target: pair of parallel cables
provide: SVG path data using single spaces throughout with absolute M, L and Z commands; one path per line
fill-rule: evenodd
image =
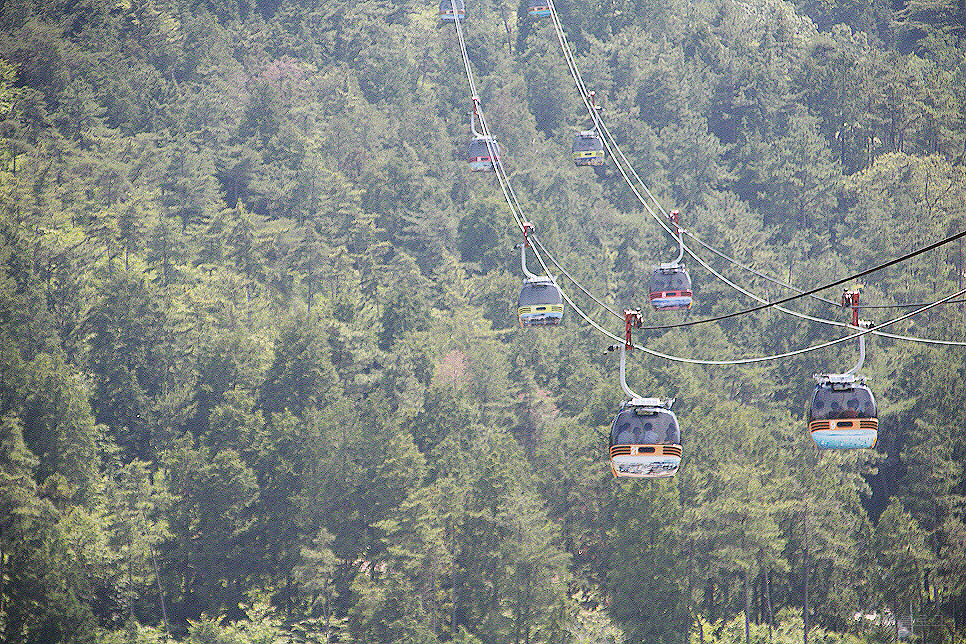
M 731 288 L 761 303 L 756 307 L 720 316 L 672 324 L 640 327 L 646 330 L 659 330 L 708 323 L 743 315 L 773 307 L 782 312 L 806 320 L 854 329 L 850 324 L 807 315 L 780 306 L 802 297 L 812 297 L 828 303 L 836 303 L 816 296 L 818 292 L 856 280 L 864 276 L 910 259 L 966 236 L 964 231 L 876 267 L 810 290 L 804 291 L 762 274 L 711 247 L 690 233 L 683 231 L 695 242 L 717 255 L 742 268 L 798 293 L 776 301 L 769 301 L 745 289 L 718 272 L 681 241 L 683 249 L 709 272 Z M 547 0 L 554 29 L 569 70 L 593 124 L 616 167 L 639 202 L 667 233 L 678 239 L 666 222 L 666 214 L 660 204 L 634 169 L 609 130 L 583 81 L 552 0 Z M 881 328 L 890 326 L 960 297 L 966 293 L 965 289 L 932 303 L 917 305 L 916 310 L 880 324 L 874 328 L 865 329 L 838 339 L 797 350 L 768 356 L 742 358 L 731 360 L 705 360 L 669 355 L 635 344 L 635 348 L 651 355 L 672 361 L 702 365 L 739 365 L 770 361 L 799 355 L 851 340 L 870 333 L 895 339 L 950 346 L 966 346 L 966 342 L 925 339 L 882 332 Z M 450 0 L 462 59 L 473 101 L 472 119 L 477 120 L 502 191 L 518 228 L 523 232 L 528 221 L 509 181 L 495 140 L 485 118 L 477 91 L 459 17 L 456 11 L 456 0 Z M 532 249 L 546 275 L 553 280 L 543 255 L 582 292 L 599 306 L 622 320 L 624 316 L 603 302 L 578 282 L 551 254 L 536 235 L 531 232 L 527 236 L 533 243 Z M 561 288 L 561 294 L 574 311 L 591 326 L 613 340 L 624 340 L 604 328 L 583 311 Z

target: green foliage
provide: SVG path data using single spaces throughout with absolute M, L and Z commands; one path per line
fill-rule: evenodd
M 621 625 L 630 640 L 643 641 L 679 642 L 685 625 L 686 608 L 678 580 L 683 575 L 685 559 L 681 555 L 682 549 L 678 532 L 681 514 L 673 481 L 659 481 L 651 483 L 632 482 L 618 491 L 619 506 L 614 518 L 616 529 L 614 546 L 611 587 L 614 593 L 614 601 L 611 607 L 615 620 Z
M 379 336 L 379 348 L 384 351 L 390 351 L 397 337 L 409 332 L 426 330 L 428 326 L 428 314 L 419 299 L 412 293 L 402 288 L 395 288 L 389 295 L 388 299 L 385 303 L 381 320 L 382 330 Z
M 891 607 L 950 616 L 965 596 L 963 359 L 953 347 L 914 348 L 883 335 L 872 340 L 866 366 L 880 406 L 879 451 L 816 453 L 801 420 L 811 374 L 855 363 L 852 344 L 747 367 L 704 367 L 645 356 L 627 374 L 635 391 L 674 397 L 683 432 L 683 467 L 672 481 L 614 482 L 607 465 L 606 430 L 621 400 L 615 357 L 570 303 L 562 327 L 518 330 L 519 233 L 504 196 L 529 217 L 559 266 L 548 264 L 578 308 L 617 336 L 624 326 L 570 281 L 575 279 L 614 312 L 646 305 L 648 276 L 677 250 L 626 186 L 612 159 L 594 173 L 568 159 L 573 132 L 588 126 L 549 20 L 531 20 L 523 3 L 469 2 L 463 36 L 489 126 L 500 140 L 513 192 L 464 166 L 470 98 L 455 35 L 430 3 L 244 0 L 36 3 L 13 0 L 0 9 L 0 639 L 12 642 L 162 641 L 225 642 L 315 641 L 516 643 L 800 641 L 806 623 L 811 641 L 892 641 L 886 625 L 863 631 L 852 616 Z M 682 210 L 685 228 L 761 275 L 747 276 L 688 241 L 710 268 L 769 301 L 790 292 L 764 275 L 808 287 L 880 264 L 963 229 L 966 68 L 956 3 L 752 2 L 572 2 L 556 6 L 585 83 L 601 97 L 604 120 L 656 203 Z M 665 354 L 713 360 L 784 353 L 839 337 L 839 332 L 772 310 L 693 327 L 637 334 L 635 340 Z M 891 305 L 926 301 L 961 288 L 962 245 L 952 244 L 866 278 L 862 302 Z M 642 313 L 652 326 L 732 313 L 750 302 L 689 257 L 697 303 L 688 314 Z M 900 334 L 963 340 L 962 310 L 947 305 L 888 329 Z M 793 304 L 817 318 L 844 319 L 820 301 Z
M 881 586 L 880 593 L 893 608 L 893 613 L 900 614 L 905 606 L 918 605 L 924 600 L 921 596 L 922 580 L 925 570 L 933 566 L 933 555 L 926 547 L 924 535 L 914 518 L 902 509 L 900 501 L 892 501 L 880 518 L 875 533 L 877 561 L 878 567 L 882 572 L 875 579 Z
M 122 448 L 124 457 L 151 460 L 155 457 L 150 434 L 151 400 L 162 392 L 164 374 L 163 314 L 157 292 L 141 278 L 126 272 L 119 272 L 105 282 L 98 301 L 92 306 L 85 322 L 85 328 L 90 334 L 90 366 L 94 382 L 94 418 L 106 426 L 113 440 Z
M 18 419 L 7 414 L 0 425 L 0 472 L 3 478 L 3 520 L 0 524 L 0 549 L 4 563 L 3 614 L 2 629 L 4 640 L 13 643 L 40 641 L 94 642 L 95 622 L 89 599 L 93 593 L 92 583 L 101 571 L 98 567 L 98 526 L 80 505 L 62 511 L 55 507 L 55 501 L 67 495 L 54 495 L 54 503 L 33 480 L 32 471 L 38 460 L 26 449 Z
M 205 447 L 198 450 L 179 444 L 164 454 L 163 470 L 168 493 L 173 499 L 166 519 L 175 538 L 166 545 L 162 558 L 167 572 L 185 580 L 179 588 L 169 588 L 168 593 L 182 619 L 197 619 L 202 611 L 235 610 L 248 596 L 247 583 L 257 572 L 252 566 L 251 538 L 253 525 L 252 510 L 257 500 L 258 488 L 254 472 L 240 460 L 238 453 L 231 450 L 222 450 L 215 453 Z
M 288 411 L 302 417 L 308 409 L 321 407 L 332 398 L 330 392 L 336 383 L 336 375 L 329 358 L 321 326 L 311 318 L 294 320 L 283 329 L 276 343 L 274 360 L 259 396 L 259 406 L 265 413 L 279 413 Z

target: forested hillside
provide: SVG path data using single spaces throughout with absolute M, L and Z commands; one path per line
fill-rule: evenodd
M 963 297 L 870 334 L 863 366 L 879 405 L 879 441 L 873 450 L 816 450 L 804 421 L 814 373 L 845 372 L 858 360 L 855 340 L 746 366 L 693 364 L 780 355 L 841 338 L 849 331 L 768 309 L 700 325 L 636 331 L 635 341 L 674 360 L 632 351 L 627 384 L 644 396 L 674 397 L 683 437 L 682 469 L 672 479 L 614 480 L 607 456 L 607 434 L 624 394 L 612 342 L 569 307 L 559 328 L 519 329 L 520 235 L 494 176 L 467 167 L 472 100 L 453 24 L 440 24 L 435 3 L 400 0 L 2 0 L 0 18 L 0 640 L 13 644 L 67 642 L 394 642 L 490 644 L 890 642 L 899 635 L 928 644 L 961 644 L 966 638 L 966 360 Z M 521 206 L 547 248 L 573 278 L 614 310 L 642 307 L 645 327 L 724 316 L 759 305 L 712 274 L 771 300 L 857 274 L 966 230 L 966 8 L 961 1 L 560 0 L 555 4 L 584 80 L 601 98 L 604 119 L 652 195 L 703 242 L 686 261 L 695 285 L 691 312 L 659 314 L 648 307 L 648 280 L 656 264 L 673 260 L 678 246 L 648 215 L 612 162 L 595 170 L 573 164 L 569 145 L 587 117 L 549 20 L 532 20 L 526 4 L 468 0 L 463 32 L 482 104 Z M 862 316 L 881 324 L 964 288 L 963 238 L 862 278 L 862 305 Z M 624 324 L 558 274 L 563 289 L 602 327 L 621 336 Z M 785 307 L 844 324 L 849 313 L 813 297 Z M 841 286 L 820 293 L 838 302 Z

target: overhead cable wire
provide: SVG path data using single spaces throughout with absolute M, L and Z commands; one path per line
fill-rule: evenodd
M 477 118 L 480 123 L 481 132 L 485 138 L 488 152 L 507 202 L 510 207 L 512 215 L 521 231 L 523 230 L 523 219 L 516 210 L 512 200 L 504 187 L 503 177 L 499 175 L 502 168 L 501 159 L 484 116 L 473 74 L 471 64 L 462 31 L 461 21 L 457 13 L 455 0 L 449 0 L 455 17 L 454 23 L 458 38 L 462 60 L 470 91 L 473 104 L 473 112 L 471 116 L 471 130 L 473 125 L 472 119 Z
M 595 127 L 601 135 L 601 139 L 608 151 L 615 160 L 615 164 L 629 186 L 641 203 L 668 233 L 675 236 L 669 226 L 656 214 L 637 189 L 625 171 L 619 160 L 623 160 L 627 167 L 644 190 L 660 211 L 664 212 L 659 203 L 638 175 L 619 147 L 600 116 L 599 111 L 589 100 L 589 91 L 583 80 L 568 41 L 554 4 L 552 0 L 548 0 L 553 25 L 562 53 L 582 101 Z
M 908 260 L 919 255 L 966 236 L 966 229 L 932 244 L 889 261 L 885 263 L 824 285 L 756 307 L 719 316 L 697 320 L 688 321 L 667 325 L 658 325 L 643 327 L 647 330 L 656 330 L 683 327 L 723 320 L 773 307 L 808 296 L 814 293 L 841 285 Z M 950 298 L 943 298 L 943 302 Z
M 760 272 L 753 268 L 741 262 L 714 248 L 688 231 L 684 230 L 683 233 L 692 239 L 704 248 L 721 258 L 755 275 L 780 286 L 794 291 L 798 293 L 803 293 L 803 290 L 784 282 L 781 280 Z M 841 306 L 840 302 L 832 300 L 816 295 L 811 295 L 811 297 L 822 302 L 836 306 Z
M 670 228 L 643 197 L 624 169 L 624 164 L 660 212 L 664 212 L 660 204 L 626 158 L 588 98 L 588 94 L 566 40 L 565 34 L 554 7 L 550 0 L 551 12 L 556 32 L 566 60 L 584 103 L 598 131 L 605 135 L 601 137 L 615 160 L 615 164 L 634 194 L 649 213 L 669 234 L 673 234 Z M 791 315 L 813 321 L 840 326 L 848 326 L 847 324 L 806 315 L 783 308 L 781 304 L 814 294 L 818 291 L 833 287 L 889 266 L 966 235 L 966 231 L 944 241 L 865 272 L 779 301 L 769 302 L 732 282 L 716 271 L 682 242 L 682 247 L 706 269 L 732 288 L 764 304 L 761 306 L 719 317 L 673 324 L 642 327 L 646 330 L 669 329 L 725 319 L 772 307 Z M 463 61 L 470 87 L 474 97 L 474 111 L 479 119 L 482 132 L 487 139 L 487 145 L 504 195 L 518 226 L 523 231 L 525 218 L 522 209 L 502 165 L 502 158 L 494 151 L 495 144 L 477 99 L 475 85 L 459 19 L 456 24 Z M 572 277 L 553 257 L 536 237 L 536 245 L 570 281 L 602 308 L 618 317 L 623 317 L 591 293 Z M 958 346 L 966 344 L 961 342 L 928 340 L 891 334 L 875 330 L 868 330 L 877 335 L 899 339 Z M 589 317 L 561 290 L 561 294 L 580 315 L 593 326 L 613 337 Z M 536 247 L 531 247 L 545 273 L 555 282 L 546 263 Z M 761 359 L 749 359 L 753 361 L 760 361 L 796 355 L 792 353 Z M 944 299 L 916 311 L 928 310 L 939 303 L 944 303 L 951 298 Z M 904 316 L 880 326 L 887 326 L 910 316 Z M 710 248 L 694 236 L 684 231 L 690 237 L 706 247 Z M 845 339 L 815 347 L 820 349 Z M 697 364 L 719 364 L 712 361 L 704 361 Z M 731 361 L 720 364 L 744 364 Z M 737 260 L 730 260 L 738 264 Z
M 884 332 L 873 329 L 872 334 L 878 336 L 903 341 L 907 341 L 933 345 L 948 346 L 966 346 L 966 342 L 959 341 L 931 339 L 912 336 L 902 335 Z M 941 303 L 948 303 L 958 301 L 945 299 Z
M 802 290 L 781 280 L 762 273 L 714 248 L 693 234 L 687 231 L 682 231 L 688 236 L 706 249 L 744 270 L 748 271 L 767 280 L 802 294 Z M 923 303 L 909 303 L 890 305 L 860 305 L 859 308 L 899 308 L 923 306 L 929 303 L 921 302 Z M 811 298 L 836 306 L 840 303 L 815 295 L 811 295 Z M 954 300 L 946 303 L 963 303 L 963 300 Z
M 462 30 L 461 22 L 456 11 L 455 0 L 450 0 L 455 19 L 454 22 L 458 38 L 462 60 L 473 103 L 473 114 L 470 119 L 477 118 L 480 123 L 481 132 L 485 139 L 488 152 L 503 193 L 518 228 L 523 232 L 525 219 L 522 209 L 510 184 L 502 164 L 502 158 L 498 151 L 498 145 L 493 137 L 485 118 L 473 74 L 468 52 Z
M 666 215 L 665 210 L 638 174 L 619 146 L 598 112 L 588 99 L 588 91 L 567 41 L 566 36 L 552 0 L 548 0 L 554 28 L 566 62 L 579 93 L 608 151 L 614 159 L 615 165 L 631 190 L 648 212 L 669 235 L 676 236 L 662 217 L 658 216 L 630 178 L 628 170 L 660 213 Z M 731 288 L 762 303 L 762 306 L 735 313 L 727 316 L 667 325 L 645 327 L 649 329 L 670 328 L 694 325 L 744 314 L 771 307 L 790 315 L 811 321 L 839 326 L 844 326 L 839 322 L 807 315 L 779 306 L 785 302 L 808 296 L 835 305 L 839 303 L 814 295 L 825 287 L 806 292 L 800 292 L 797 296 L 774 302 L 770 302 L 741 287 L 713 269 L 691 249 L 682 243 L 685 250 L 703 267 Z M 689 237 L 716 254 L 761 277 L 778 283 L 788 288 L 797 289 L 765 275 L 714 249 L 686 230 L 681 231 Z M 873 331 L 874 334 L 897 339 L 926 343 L 957 346 L 966 344 L 961 342 L 925 339 Z M 856 278 L 851 277 L 842 281 L 849 281 Z
M 873 328 L 868 328 L 842 338 L 799 350 L 763 357 L 723 361 L 717 361 L 683 358 L 655 351 L 639 345 L 633 345 L 637 348 L 651 355 L 669 360 L 690 364 L 703 365 L 742 365 L 792 357 L 831 346 L 875 332 Z M 889 326 L 924 312 L 947 302 L 952 299 L 966 294 L 966 288 L 949 296 L 896 318 L 883 323 L 878 326 Z
M 804 290 L 784 281 L 761 272 L 733 258 L 711 246 L 690 232 L 685 230 L 681 231 L 707 250 L 727 261 L 772 283 L 800 294 L 804 293 Z M 855 308 L 864 309 L 880 309 L 913 308 L 927 306 L 931 302 L 911 302 L 898 304 L 878 305 L 860 304 Z M 838 307 L 842 306 L 840 302 L 812 294 L 811 298 L 824 303 Z M 966 300 L 950 300 L 945 303 L 966 303 Z M 909 340 L 921 340 L 923 339 L 908 337 Z
M 670 324 L 643 327 L 648 330 L 668 329 L 691 326 L 751 313 L 771 307 L 784 313 L 805 320 L 835 326 L 847 326 L 847 323 L 813 316 L 783 307 L 780 305 L 799 298 L 812 297 L 819 291 L 834 287 L 888 267 L 956 240 L 966 235 L 966 230 L 957 234 L 874 268 L 829 284 L 806 291 L 784 284 L 788 288 L 797 291 L 797 295 L 775 301 L 769 301 L 742 287 L 714 269 L 686 245 L 682 244 L 687 252 L 704 268 L 721 281 L 734 290 L 762 303 L 760 306 L 716 317 Z M 874 330 L 872 334 L 893 339 L 948 346 L 966 346 L 965 342 L 929 339 L 895 334 Z M 715 251 L 684 229 L 682 232 L 704 246 L 723 256 L 721 252 Z M 815 298 L 839 306 L 839 303 L 819 297 Z M 737 260 L 727 258 L 733 262 L 740 264 Z
M 814 296 L 817 292 L 840 285 L 901 262 L 966 236 L 966 230 L 962 232 L 874 268 L 829 284 L 806 291 L 787 285 L 782 285 L 798 292 L 797 295 L 775 301 L 769 301 L 742 287 L 714 269 L 690 248 L 682 243 L 682 245 L 691 257 L 718 279 L 734 290 L 762 303 L 760 306 L 716 317 L 670 324 L 643 327 L 648 330 L 667 329 L 697 325 L 747 314 L 772 307 L 786 314 L 813 322 L 836 326 L 847 326 L 845 323 L 809 315 L 780 306 L 790 301 L 806 297 L 814 297 L 818 300 L 840 306 L 840 303 Z M 929 339 L 895 334 L 873 330 L 874 335 L 900 340 L 948 346 L 966 346 L 965 342 Z M 684 234 L 723 257 L 728 257 L 713 249 L 686 230 L 681 230 Z M 658 219 L 659 224 L 670 232 L 662 220 Z M 632 185 L 628 183 L 639 199 L 640 195 Z M 654 217 L 653 211 L 642 201 L 643 204 Z M 732 262 L 744 266 L 732 258 L 728 258 Z M 753 272 L 759 274 L 749 267 L 745 267 Z M 941 300 L 946 303 L 948 298 Z
M 454 21 L 463 62 L 470 90 L 473 97 L 477 96 L 474 78 L 473 77 L 466 47 L 461 27 L 461 20 L 457 11 L 455 0 L 451 0 L 450 2 L 455 20 Z M 464 10 L 465 12 L 465 3 Z
M 736 366 L 766 362 L 792 357 L 834 346 L 873 332 L 875 330 L 870 328 L 838 339 L 792 351 L 766 356 L 728 360 L 707 360 L 677 356 L 650 349 L 642 345 L 634 344 L 634 348 L 653 356 L 679 363 L 708 366 Z M 883 323 L 878 326 L 883 327 L 892 325 L 943 304 L 952 299 L 966 294 L 966 288 L 938 301 L 894 319 Z M 564 292 L 564 297 L 568 303 L 585 321 L 604 335 L 613 340 L 623 343 L 625 339 L 607 330 L 581 310 Z
M 783 300 L 771 302 L 729 280 L 711 267 L 688 249 L 689 253 L 704 267 L 720 280 L 733 289 L 763 304 L 761 306 L 715 318 L 664 325 L 657 325 L 643 328 L 649 330 L 668 329 L 702 323 L 754 312 L 773 306 L 776 310 L 801 319 L 833 326 L 846 327 L 847 323 L 809 315 L 780 306 L 784 302 L 793 299 L 810 296 L 815 292 L 838 285 L 838 283 L 829 284 L 810 291 L 803 291 L 790 287 L 798 292 L 797 296 Z M 966 342 L 957 341 L 928 339 L 890 333 L 873 329 L 872 334 L 882 337 L 898 340 L 945 346 L 966 346 Z M 858 277 L 854 276 L 841 281 L 846 282 Z M 931 248 L 926 248 L 917 252 L 927 252 Z M 955 239 L 940 241 L 939 245 Z M 902 261 L 906 258 L 898 258 L 896 262 Z M 871 270 L 880 270 L 883 266 Z M 949 300 L 943 299 L 944 304 Z M 832 302 L 839 306 L 841 304 Z
M 547 256 L 557 269 L 562 273 L 580 290 L 602 308 L 623 320 L 623 315 L 622 315 L 603 302 L 581 284 L 562 266 L 557 261 L 543 245 L 541 241 L 537 237 L 532 235 L 531 238 L 538 244 L 540 248 Z
M 485 138 L 489 155 L 506 201 L 517 225 L 522 233 L 525 229 L 525 218 L 522 207 L 513 190 L 502 163 L 502 156 L 498 152 L 497 144 L 487 124 L 483 110 L 479 100 L 471 64 L 462 31 L 461 23 L 456 10 L 455 0 L 450 0 L 455 19 L 455 24 L 464 68 L 472 96 L 474 112 L 472 117 L 479 119 L 481 132 Z M 544 271 L 554 285 L 559 289 L 545 261 L 536 248 L 531 248 Z
M 914 303 L 905 303 L 886 305 L 869 305 L 861 304 L 856 306 L 856 308 L 863 309 L 886 309 L 909 308 L 914 308 L 924 306 L 930 303 L 926 302 L 918 302 Z M 966 303 L 966 300 L 953 300 L 946 303 Z
M 455 0 L 449 0 L 455 17 L 454 23 L 458 38 L 461 56 L 470 91 L 473 104 L 473 112 L 471 119 L 478 118 L 482 134 L 486 137 L 487 149 L 495 171 L 499 175 L 498 168 L 502 167 L 500 161 L 500 156 L 497 152 L 496 146 L 482 110 L 469 56 L 462 30 L 461 22 L 457 13 Z M 518 226 L 523 230 L 523 220 L 514 207 L 514 202 L 504 188 L 504 195 Z M 503 187 L 503 177 L 499 177 L 501 188 Z

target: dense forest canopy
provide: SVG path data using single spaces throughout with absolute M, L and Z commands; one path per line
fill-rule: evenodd
M 484 644 L 884 642 L 962 643 L 966 637 L 966 357 L 963 347 L 903 339 L 966 340 L 962 300 L 932 309 L 870 336 L 863 369 L 879 403 L 879 439 L 875 450 L 816 450 L 803 415 L 816 373 L 844 371 L 856 363 L 856 342 L 742 366 L 704 366 L 632 351 L 627 378 L 635 392 L 674 399 L 685 452 L 673 479 L 614 480 L 606 456 L 608 428 L 624 396 L 610 342 L 568 307 L 561 327 L 518 329 L 521 239 L 494 176 L 467 168 L 471 96 L 452 24 L 440 24 L 436 3 L 344 0 L 2 0 L 0 12 L 0 639 L 6 642 L 398 642 Z M 548 249 L 573 278 L 615 310 L 642 307 L 645 327 L 725 315 L 757 305 L 715 275 L 765 299 L 783 297 L 870 269 L 963 231 L 966 208 L 966 8 L 962 1 L 561 0 L 555 5 L 583 78 L 600 98 L 607 126 L 658 203 L 681 210 L 683 227 L 722 255 L 691 243 L 695 305 L 689 313 L 660 314 L 647 308 L 648 278 L 678 247 L 651 219 L 614 166 L 574 167 L 569 144 L 587 118 L 550 22 L 527 16 L 527 3 L 469 0 L 463 30 L 479 96 L 519 201 Z M 700 325 L 637 332 L 635 340 L 656 352 L 703 361 L 779 355 L 842 337 L 847 331 L 771 309 Z M 881 307 L 933 301 L 961 290 L 966 269 L 962 239 L 864 277 L 861 303 Z M 558 275 L 579 308 L 614 334 L 624 325 Z M 845 322 L 843 309 L 815 298 L 786 305 L 809 316 Z M 906 308 L 870 308 L 861 313 L 878 324 L 899 317 Z

